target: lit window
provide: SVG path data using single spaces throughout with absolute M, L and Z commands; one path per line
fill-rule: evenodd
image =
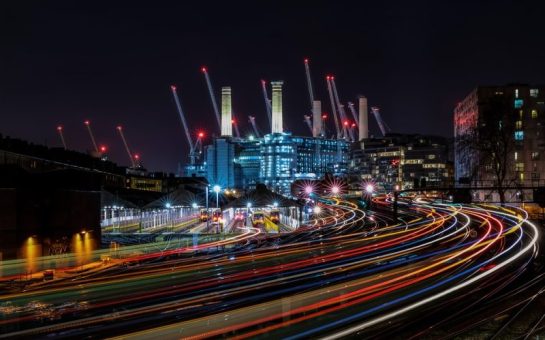
M 521 128 L 522 130 L 522 121 L 516 121 L 515 126 L 515 128 L 520 130 Z
M 517 109 L 522 107 L 523 105 L 523 100 L 521 99 L 515 99 L 514 104 L 514 108 L 516 108 Z
M 538 97 L 539 91 L 538 89 L 530 89 L 530 96 L 533 97 Z
M 518 158 L 518 152 L 516 152 L 515 151 L 514 156 L 515 162 Z
M 429 160 L 434 159 L 436 158 L 436 155 L 434 154 L 430 154 L 429 156 L 428 154 L 428 159 L 431 159 Z
M 515 136 L 514 134 L 515 140 L 520 141 L 524 139 L 524 132 L 522 131 L 515 131 Z
M 534 160 L 539 160 L 540 155 L 539 152 L 535 151 L 536 152 L 532 152 L 531 155 L 531 159 Z
M 524 163 L 518 162 L 520 163 L 516 163 L 515 166 L 515 171 L 520 172 L 524 171 Z
M 538 113 L 537 110 L 532 110 L 531 113 L 531 118 L 535 119 L 538 117 Z
M 518 98 L 519 94 L 519 90 L 517 89 L 515 89 L 515 97 Z

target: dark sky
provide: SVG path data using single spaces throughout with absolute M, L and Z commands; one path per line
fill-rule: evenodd
M 217 93 L 222 85 L 233 86 L 233 108 L 241 123 L 241 131 L 249 131 L 247 115 L 255 115 L 262 131 L 268 127 L 259 79 L 284 79 L 284 117 L 294 134 L 309 134 L 302 118 L 309 106 L 302 58 L 309 57 L 317 97 L 329 106 L 324 75 L 335 74 L 342 101 L 354 100 L 358 94 L 367 95 L 370 105 L 380 106 L 384 119 L 394 132 L 413 132 L 452 136 L 452 107 L 475 86 L 515 82 L 544 84 L 545 71 L 545 26 L 543 22 L 544 5 L 538 1 L 459 1 L 422 1 L 324 2 L 265 2 L 261 5 L 232 1 L 127 1 L 13 1 L 0 3 L 0 133 L 52 146 L 61 145 L 55 127 L 62 123 L 69 147 L 82 151 L 91 148 L 83 123 L 85 119 L 91 119 L 98 141 L 109 146 L 111 159 L 121 164 L 129 163 L 114 127 L 122 123 L 132 149 L 142 155 L 144 165 L 151 170 L 175 171 L 178 163 L 187 159 L 187 144 L 168 86 L 176 83 L 192 130 L 205 129 L 209 134 L 218 131 L 200 67 L 207 64 Z M 373 120 L 370 133 L 379 134 Z

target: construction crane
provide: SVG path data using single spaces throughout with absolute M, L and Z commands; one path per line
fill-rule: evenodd
M 58 126 L 57 127 L 57 131 L 60 137 L 61 141 L 62 144 L 64 149 L 67 150 L 67 146 L 65 140 L 63 132 L 63 127 L 64 126 L 60 125 Z
M 221 122 L 220 115 L 218 107 L 211 82 L 208 72 L 207 68 L 203 66 L 201 69 L 205 77 L 205 79 L 209 93 L 213 108 L 217 121 L 218 126 L 221 132 Z
M 309 65 L 309 59 L 305 57 L 304 62 L 306 74 L 307 85 L 309 94 L 310 104 L 310 112 L 312 112 L 314 103 L 314 94 L 312 85 L 310 72 Z
M 355 127 L 359 127 L 359 121 L 357 112 L 356 112 L 354 103 L 350 102 L 348 102 L 348 106 L 351 113 L 354 119 Z
M 235 118 L 234 117 L 231 121 L 233 126 L 235 130 L 236 137 L 239 138 L 240 138 L 240 133 L 237 122 Z
M 176 86 L 172 85 L 171 88 L 172 93 L 176 106 L 179 116 L 183 126 L 184 130 L 189 146 L 189 152 L 190 164 L 194 165 L 200 156 L 202 152 L 202 142 L 201 140 L 204 135 L 201 136 L 202 133 L 199 133 L 196 143 L 193 142 L 184 113 L 182 109 Z
M 335 102 L 332 88 L 331 81 L 332 76 L 327 75 L 329 76 L 326 76 L 328 91 L 332 110 L 332 114 L 334 118 L 335 125 L 337 136 L 337 138 L 341 138 L 341 129 L 339 123 L 339 121 L 337 115 L 337 111 Z
M 255 120 L 255 116 L 248 116 L 253 129 L 254 133 L 257 138 L 260 138 L 260 134 Z
M 345 106 L 341 104 L 339 97 L 334 77 L 332 75 L 331 80 L 332 85 L 335 101 L 337 105 L 340 117 L 343 123 L 343 133 L 345 138 L 348 139 L 349 137 L 349 125 L 346 113 L 344 107 Z
M 352 129 L 349 121 L 345 121 L 343 125 L 344 125 L 345 131 L 347 131 L 349 137 L 351 141 L 355 141 L 355 138 L 353 129 Z
M 93 133 L 91 127 L 90 122 L 89 120 L 85 120 L 84 123 L 87 128 L 92 144 L 94 149 L 97 154 L 99 154 L 99 149 L 96 143 L 96 141 Z
M 312 135 L 313 131 L 313 128 L 311 118 L 312 117 L 308 115 L 304 115 L 304 118 L 305 122 L 307 125 Z
M 123 132 L 123 127 L 120 125 L 118 125 L 116 129 L 117 129 L 122 140 L 128 156 L 130 160 L 132 168 L 136 168 L 136 164 L 135 160 L 139 160 L 140 157 L 137 154 L 133 156 L 130 150 L 126 139 Z
M 380 114 L 380 109 L 377 107 L 371 107 L 371 110 L 375 118 L 383 136 L 385 136 L 387 132 L 390 132 L 390 129 L 386 124 L 382 118 Z
M 266 106 L 268 120 L 269 120 L 270 127 L 272 128 L 272 106 L 271 101 L 268 97 L 266 85 L 266 81 L 265 80 L 261 80 L 262 90 L 263 95 Z

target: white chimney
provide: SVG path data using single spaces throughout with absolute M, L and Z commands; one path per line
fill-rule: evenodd
M 271 81 L 272 91 L 272 133 L 283 133 L 282 105 L 282 89 L 283 81 Z
M 222 87 L 221 90 L 221 136 L 227 136 L 232 137 L 232 117 L 231 94 L 231 87 Z

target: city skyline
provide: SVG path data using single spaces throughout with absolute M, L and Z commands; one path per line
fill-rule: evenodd
M 236 2 L 229 6 L 159 6 L 151 8 L 136 5 L 128 8 L 119 3 L 106 7 L 73 5 L 60 2 L 53 6 L 5 5 L 3 29 L 12 33 L 3 47 L 0 106 L 4 119 L 0 133 L 54 146 L 61 146 L 54 127 L 64 125 L 68 147 L 81 151 L 92 148 L 82 121 L 90 119 L 99 142 L 109 145 L 111 160 L 127 166 L 128 160 L 114 127 L 122 123 L 132 149 L 142 155 L 144 166 L 151 170 L 176 171 L 178 162 L 187 162 L 188 147 L 168 87 L 173 84 L 178 86 L 190 126 L 194 132 L 203 129 L 210 136 L 217 128 L 210 128 L 214 115 L 200 67 L 206 65 L 209 69 L 216 95 L 219 100 L 221 86 L 232 86 L 233 108 L 243 131 L 251 131 L 247 116 L 254 115 L 261 130 L 269 130 L 259 80 L 284 80 L 284 118 L 294 135 L 309 135 L 303 116 L 309 113 L 303 58 L 309 57 L 316 96 L 323 101 L 323 111 L 330 111 L 324 75 L 335 74 L 342 102 L 355 101 L 357 95 L 363 94 L 369 99 L 369 106 L 379 106 L 384 117 L 394 132 L 452 136 L 452 112 L 457 102 L 479 84 L 539 83 L 545 67 L 540 61 L 545 55 L 545 51 L 536 41 L 543 29 L 538 26 L 537 9 L 541 4 L 515 6 L 513 2 L 471 4 L 471 11 L 465 10 L 469 3 L 436 4 L 425 2 L 391 8 L 377 4 L 363 4 L 358 6 L 318 3 L 313 6 L 246 7 Z M 379 135 L 375 122 L 371 120 L 371 134 Z M 519 51 L 518 46 L 533 46 L 530 52 Z

